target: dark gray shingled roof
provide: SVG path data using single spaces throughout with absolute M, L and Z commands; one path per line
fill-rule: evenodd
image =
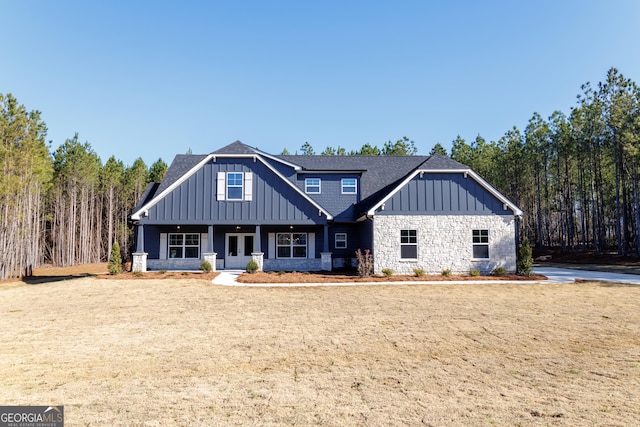
M 265 155 L 261 157 L 268 163 L 272 163 L 278 159 L 284 162 L 298 166 L 304 171 L 328 172 L 333 171 L 352 172 L 360 174 L 360 190 L 361 200 L 357 207 L 357 212 L 365 212 L 374 205 L 398 185 L 409 174 L 417 169 L 446 170 L 457 170 L 470 168 L 441 155 L 423 156 L 352 156 L 292 155 L 269 155 L 246 145 L 239 141 L 234 142 L 211 153 L 213 155 Z M 208 155 L 176 155 L 160 185 L 150 186 L 139 204 L 140 207 L 165 190 L 204 159 Z
M 237 140 L 234 142 L 211 153 L 212 154 L 256 154 L 257 150 L 253 148 L 248 146 Z
M 165 176 L 160 185 L 154 194 L 159 194 L 190 170 L 207 157 L 207 155 L 191 155 L 188 154 L 184 155 L 177 155 L 169 167 Z

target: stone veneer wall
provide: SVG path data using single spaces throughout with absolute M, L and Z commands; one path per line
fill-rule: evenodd
M 322 270 L 321 258 L 307 259 L 268 259 L 264 258 L 264 271 L 318 271 Z
M 481 215 L 439 215 L 435 216 L 417 215 L 376 215 L 374 219 L 374 271 L 379 274 L 383 268 L 390 268 L 397 274 L 413 274 L 413 269 L 419 268 L 430 274 L 439 274 L 447 268 L 453 273 L 466 273 L 477 268 L 483 274 L 490 273 L 495 267 L 503 267 L 509 272 L 515 272 L 516 268 L 515 216 Z M 400 260 L 400 233 L 401 229 L 417 229 L 418 253 L 418 260 Z M 472 260 L 472 229 L 489 229 L 489 260 Z
M 157 270 L 199 270 L 202 260 L 200 259 L 168 259 L 164 260 L 154 259 L 147 259 L 147 266 L 148 270 Z

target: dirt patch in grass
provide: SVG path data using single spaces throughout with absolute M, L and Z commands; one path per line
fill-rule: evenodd
M 338 283 L 347 283 L 370 282 L 379 283 L 383 284 L 389 282 L 435 282 L 458 281 L 486 280 L 491 281 L 505 281 L 509 282 L 525 280 L 546 280 L 546 276 L 534 275 L 527 277 L 514 275 L 496 276 L 486 276 L 452 275 L 448 276 L 438 275 L 424 275 L 419 277 L 414 275 L 402 275 L 384 276 L 376 275 L 363 278 L 354 273 L 290 272 L 256 272 L 252 274 L 244 273 L 238 277 L 237 281 L 243 283 Z
M 216 286 L 201 280 L 175 278 L 170 280 L 104 280 L 88 277 L 73 280 L 0 288 L 0 403 L 7 405 L 65 405 L 66 425 L 267 425 L 454 425 L 634 425 L 640 417 L 640 287 L 619 287 L 597 283 L 553 284 L 524 284 L 500 282 L 469 286 L 451 284 L 268 288 Z

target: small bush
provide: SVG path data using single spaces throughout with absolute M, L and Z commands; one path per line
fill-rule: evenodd
M 115 241 L 113 246 L 109 257 L 108 268 L 109 273 L 113 275 L 118 274 L 122 272 L 122 260 L 120 252 L 120 247 L 117 241 Z
M 382 272 L 384 276 L 389 277 L 393 275 L 393 270 L 389 268 L 385 268 L 380 271 Z
M 181 275 L 186 276 L 190 275 L 189 274 L 189 272 L 185 271 L 181 272 Z
M 247 273 L 252 274 L 254 274 L 259 268 L 259 266 L 256 261 L 252 260 L 247 263 L 246 268 Z
M 452 272 L 451 271 L 450 269 L 444 269 L 441 274 L 442 274 L 442 276 L 446 277 L 450 277 Z
M 136 277 L 143 277 L 144 273 L 139 271 L 135 271 L 134 273 L 133 271 L 133 275 Z
M 469 275 L 473 277 L 474 277 L 480 276 L 480 271 L 476 269 L 473 269 L 469 271 Z
M 277 274 L 281 276 L 282 275 L 286 274 L 286 272 L 282 270 L 278 271 Z
M 210 262 L 206 260 L 204 260 L 201 264 L 199 268 L 202 271 L 206 273 L 208 273 L 212 271 L 212 267 Z
M 518 256 L 517 267 L 517 274 L 522 276 L 526 276 L 528 277 L 532 275 L 533 261 L 532 255 L 532 251 L 531 247 L 527 238 L 526 237 L 520 248 Z
M 357 269 L 359 277 L 369 277 L 373 272 L 373 255 L 371 254 L 369 248 L 365 250 L 363 254 L 359 248 L 356 252 L 357 264 Z
M 507 275 L 505 274 L 507 273 L 505 268 L 503 267 L 497 267 L 492 271 L 492 275 L 500 277 Z
M 166 274 L 167 272 L 167 270 L 165 269 L 163 269 L 158 272 L 161 274 Z
M 413 272 L 416 277 L 421 277 L 425 275 L 425 271 L 423 269 L 419 268 L 415 268 L 414 270 L 413 268 Z

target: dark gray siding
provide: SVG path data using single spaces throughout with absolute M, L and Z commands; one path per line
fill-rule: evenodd
M 468 215 L 481 214 L 513 215 L 512 210 L 503 210 L 503 203 L 496 197 L 478 183 L 470 176 L 465 177 L 463 173 L 425 173 L 422 177 L 418 175 L 410 181 L 387 201 L 384 206 L 384 210 L 379 210 L 375 213 L 379 215 L 416 214 Z
M 229 159 L 217 158 L 216 162 L 211 160 L 150 209 L 148 217 L 142 222 L 152 224 L 167 224 L 171 223 L 192 224 L 320 224 L 326 223 L 326 216 L 320 216 L 316 208 L 261 162 L 250 159 Z M 216 201 L 216 177 L 218 171 L 253 172 L 253 194 L 252 201 Z
M 299 174 L 297 178 L 296 184 L 304 193 L 305 189 L 305 178 L 321 178 L 321 194 L 309 194 L 307 195 L 331 213 L 336 221 L 352 221 L 354 216 L 354 205 L 359 202 L 360 198 L 359 177 L 357 174 Z M 341 182 L 342 178 L 355 178 L 358 183 L 358 190 L 356 194 L 342 194 Z

